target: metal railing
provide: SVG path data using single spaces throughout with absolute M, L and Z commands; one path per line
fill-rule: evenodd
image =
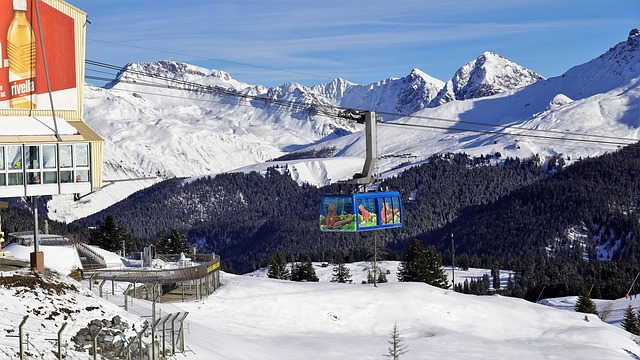
M 106 261 L 103 256 L 99 254 L 85 244 L 84 243 L 76 242 L 75 244 L 76 250 L 81 257 L 81 260 L 84 270 L 90 270 L 102 268 L 107 268 Z M 82 261 L 82 257 L 86 257 L 86 261 Z M 92 259 L 89 262 L 88 259 Z
M 194 266 L 171 269 L 153 269 L 141 268 L 137 270 L 103 269 L 97 269 L 83 272 L 85 276 L 93 276 L 94 278 L 111 279 L 115 281 L 144 283 L 142 282 L 159 282 L 163 283 L 195 280 L 203 278 L 220 267 L 220 257 L 212 254 L 203 256 L 199 259 L 207 261 Z

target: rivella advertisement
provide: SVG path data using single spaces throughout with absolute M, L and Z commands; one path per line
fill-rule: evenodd
M 0 0 L 0 109 L 16 109 L 51 110 L 51 97 L 55 110 L 78 110 L 76 71 L 76 53 L 74 36 L 74 19 L 42 1 L 38 1 L 37 7 L 34 0 Z

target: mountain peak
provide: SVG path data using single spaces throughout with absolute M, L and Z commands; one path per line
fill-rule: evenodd
M 620 42 L 598 57 L 586 63 L 573 67 L 563 74 L 561 78 L 571 84 L 570 92 L 565 94 L 574 99 L 579 99 L 599 93 L 607 92 L 619 87 L 636 86 L 638 74 L 640 73 L 640 29 L 635 28 L 630 31 L 627 40 Z
M 459 69 L 455 74 L 453 78 L 449 80 L 437 96 L 428 106 L 433 107 L 455 100 L 461 100 L 470 99 L 493 95 L 507 91 L 523 87 L 544 79 L 542 76 L 511 61 L 495 53 L 487 51 Z
M 156 83 L 191 82 L 206 85 L 223 85 L 230 86 L 238 90 L 249 87 L 248 84 L 241 83 L 233 79 L 229 73 L 222 71 L 213 69 L 209 69 L 185 63 L 166 60 L 151 62 L 128 63 L 121 69 L 114 80 L 104 87 L 109 88 L 117 87 L 122 83 L 127 83 L 139 81 L 144 81 L 148 82 L 152 79 L 157 79 Z

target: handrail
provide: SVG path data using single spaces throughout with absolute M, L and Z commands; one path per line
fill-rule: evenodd
M 99 254 L 85 244 L 78 241 L 75 245 L 78 252 L 89 256 L 97 263 L 97 267 L 101 267 L 106 268 L 106 261 L 103 256 Z
M 164 269 L 150 270 L 146 269 L 134 270 L 108 269 L 98 269 L 84 272 L 86 276 L 94 274 L 101 278 L 112 278 L 117 281 L 131 282 L 135 281 L 139 283 L 156 282 L 163 282 L 184 281 L 193 280 L 205 277 L 210 273 L 220 268 L 220 257 L 216 255 L 209 255 L 210 261 L 194 266 L 171 269 Z

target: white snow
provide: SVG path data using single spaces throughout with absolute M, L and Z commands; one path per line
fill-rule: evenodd
M 390 269 L 389 282 L 374 286 L 359 283 L 365 275 L 363 263 L 347 264 L 355 281 L 351 284 L 330 283 L 332 265 L 323 268 L 318 262 L 314 267 L 321 281 L 316 283 L 301 283 L 265 278 L 263 270 L 243 276 L 222 273 L 222 287 L 203 300 L 157 304 L 158 315 L 187 310 L 185 343 L 188 351 L 170 358 L 178 359 L 380 359 L 388 352 L 391 331 L 395 324 L 409 352 L 400 358 L 405 360 L 430 358 L 439 359 L 627 359 L 640 357 L 640 349 L 632 335 L 621 329 L 619 323 L 628 304 L 640 308 L 640 299 L 597 301 L 600 307 L 610 304 L 613 311 L 605 323 L 596 316 L 572 312 L 577 297 L 543 300 L 544 305 L 508 297 L 465 295 L 419 283 L 400 283 L 394 280 L 398 262 L 381 262 L 380 267 Z M 110 318 L 117 313 L 138 328 L 151 315 L 151 303 L 138 299 L 131 300 L 128 313 L 122 309 L 122 293 L 128 284 L 117 282 L 115 295 L 108 292 L 99 299 L 97 286 L 93 286 L 93 296 L 86 287 L 79 290 L 82 296 L 66 295 L 54 296 L 42 293 L 16 295 L 13 290 L 0 287 L 0 306 L 5 316 L 0 322 L 0 332 L 16 328 L 26 313 L 30 314 L 26 329 L 30 332 L 30 351 L 46 359 L 56 358 L 50 351 L 55 345 L 45 338 L 55 338 L 61 322 L 61 317 L 46 318 L 57 306 L 82 309 L 98 306 L 101 310 L 72 312 L 69 319 L 72 323 L 63 333 L 63 339 L 68 339 L 93 318 Z M 14 357 L 17 350 L 17 338 L 0 337 L 0 353 Z M 486 270 L 471 268 L 468 272 L 456 270 L 456 279 L 481 276 Z M 45 247 L 45 258 L 67 256 L 63 248 Z M 68 351 L 70 359 L 91 359 L 90 354 Z M 64 280 L 70 284 L 81 285 L 72 280 Z M 502 272 L 503 281 L 509 272 Z M 17 301 L 21 295 L 25 300 Z

